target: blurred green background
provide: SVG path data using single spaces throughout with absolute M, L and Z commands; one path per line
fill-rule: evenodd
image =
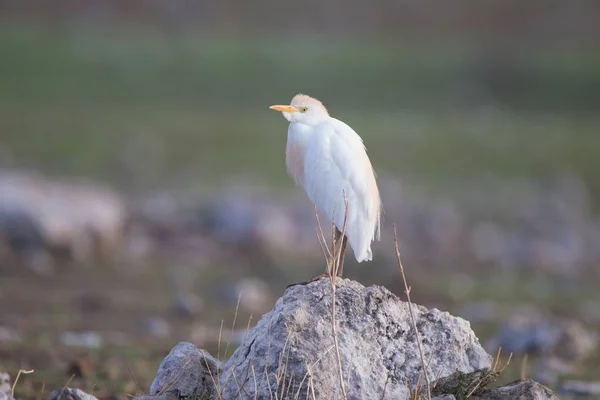
M 266 107 L 287 101 L 299 91 L 322 99 L 335 116 L 351 124 L 363 137 L 378 171 L 418 179 L 452 179 L 489 171 L 502 175 L 547 177 L 564 168 L 575 169 L 596 192 L 600 190 L 596 178 L 600 97 L 600 57 L 593 19 L 583 26 L 577 16 L 595 8 L 595 2 L 577 2 L 572 6 L 554 2 L 554 8 L 538 1 L 522 7 L 516 2 L 491 2 L 486 6 L 455 2 L 451 5 L 381 2 L 371 12 L 384 20 L 363 21 L 351 4 L 327 13 L 328 7 L 315 2 L 290 10 L 261 1 L 244 7 L 217 5 L 214 20 L 202 14 L 203 7 L 192 2 L 121 5 L 109 2 L 97 7 L 72 4 L 47 11 L 14 4 L 16 17 L 6 13 L 0 28 L 0 121 L 4 164 L 29 165 L 64 174 L 75 174 L 104 179 L 126 188 L 148 188 L 167 182 L 215 186 L 232 175 L 243 175 L 282 187 L 292 187 L 282 167 L 286 124 Z M 406 24 L 414 13 L 423 21 Z M 360 12 L 368 12 L 372 7 L 362 4 Z M 568 17 L 579 6 L 579 14 Z
M 367 284 L 384 284 L 401 296 L 402 288 L 393 261 L 390 236 L 397 203 L 391 181 L 418 187 L 427 200 L 450 199 L 463 205 L 478 204 L 463 218 L 473 224 L 495 218 L 496 211 L 480 205 L 495 202 L 517 211 L 502 221 L 523 223 L 525 233 L 536 229 L 517 189 L 507 186 L 494 193 L 494 182 L 524 182 L 544 188 L 566 173 L 580 181 L 582 195 L 589 210 L 570 204 L 585 221 L 586 240 L 595 244 L 600 192 L 600 7 L 596 1 L 404 1 L 312 0 L 288 3 L 264 0 L 243 3 L 231 1 L 83 1 L 25 2 L 7 0 L 0 2 L 0 168 L 41 172 L 50 178 L 79 179 L 107 183 L 132 202 L 159 192 L 216 198 L 233 186 L 253 187 L 266 198 L 295 199 L 310 212 L 309 202 L 286 175 L 284 161 L 287 122 L 267 106 L 287 102 L 299 91 L 322 100 L 333 116 L 347 122 L 362 136 L 380 180 L 387 217 L 386 254 L 366 269 L 354 265 L 345 272 Z M 207 305 L 195 320 L 181 320 L 169 314 L 169 300 L 181 288 L 166 282 L 166 277 L 182 257 L 171 249 L 132 272 L 119 270 L 118 263 L 84 263 L 88 268 L 72 266 L 49 278 L 0 264 L 0 295 L 19 303 L 0 322 L 21 335 L 20 344 L 0 341 L 0 367 L 15 373 L 19 365 L 40 370 L 21 385 L 22 395 L 37 399 L 45 390 L 42 382 L 61 385 L 68 377 L 73 358 L 93 365 L 81 387 L 101 387 L 99 395 L 146 392 L 161 357 L 180 338 L 213 350 L 216 332 L 193 335 L 200 322 L 217 329 L 222 318 L 230 325 L 236 302 L 224 304 L 206 290 L 242 276 L 259 277 L 271 288 L 273 301 L 290 280 L 302 280 L 320 271 L 319 258 L 244 256 L 209 262 L 187 290 L 205 299 Z M 472 258 L 443 261 L 409 256 L 407 266 L 417 302 L 455 312 L 468 305 L 490 302 L 506 307 L 507 313 L 482 322 L 472 321 L 478 336 L 490 338 L 512 311 L 523 305 L 600 326 L 600 316 L 590 317 L 600 305 L 596 251 L 592 250 L 576 260 L 577 274 L 524 267 L 507 276 L 495 263 L 473 262 Z M 49 356 L 47 350 L 65 330 L 119 331 L 136 339 L 146 318 L 159 318 L 170 327 L 169 335 L 156 334 L 119 346 L 80 351 L 59 344 Z M 77 305 L 83 293 L 90 293 L 109 305 L 91 314 Z M 591 377 L 599 371 L 585 367 L 573 375 Z M 523 372 L 518 360 L 506 380 Z M 254 323 L 272 302 L 254 310 Z M 552 237 L 564 233 L 551 227 L 543 231 Z M 202 251 L 188 265 L 203 264 Z M 241 313 L 243 328 L 251 311 Z M 412 233 L 412 225 L 406 224 L 398 228 Z

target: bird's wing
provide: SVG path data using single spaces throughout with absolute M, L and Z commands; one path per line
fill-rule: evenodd
M 338 120 L 332 119 L 314 129 L 318 130 L 307 145 L 304 162 L 305 189 L 309 197 L 319 210 L 335 223 L 336 227 L 341 231 L 343 227 L 345 209 L 344 193 L 348 202 L 348 209 L 346 233 L 358 261 L 370 260 L 370 243 L 378 235 L 380 206 L 380 201 L 374 174 L 372 167 L 361 139 L 349 126 Z

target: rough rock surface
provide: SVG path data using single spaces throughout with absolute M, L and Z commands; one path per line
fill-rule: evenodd
M 333 305 L 330 279 L 321 279 L 306 285 L 298 285 L 288 288 L 269 313 L 265 314 L 228 361 L 224 363 L 220 384 L 223 398 L 233 398 L 241 392 L 243 398 L 269 398 L 270 393 L 283 393 L 283 398 L 305 397 L 307 391 L 314 392 L 317 398 L 338 398 L 342 396 L 338 374 L 338 365 L 332 332 L 331 310 Z M 374 286 L 367 288 L 354 281 L 338 279 L 336 298 L 337 335 L 343 375 L 348 399 L 384 398 L 389 399 L 409 398 L 410 388 L 416 384 L 422 371 L 417 342 L 410 320 L 409 305 L 383 287 Z M 430 310 L 414 305 L 414 310 L 426 360 L 430 360 L 428 371 L 431 377 L 443 378 L 458 372 L 469 373 L 490 368 L 491 358 L 480 345 L 468 322 L 436 309 Z
M 11 392 L 10 376 L 8 373 L 4 372 L 0 372 L 0 393 L 6 393 L 10 394 Z
M 150 394 L 155 395 L 167 393 L 174 393 L 179 397 L 186 397 L 194 394 L 212 396 L 214 393 L 214 385 L 220 373 L 220 362 L 211 356 L 208 352 L 199 349 L 189 342 L 179 342 L 161 363 L 156 376 L 151 385 Z
M 525 379 L 512 382 L 504 386 L 485 391 L 480 397 L 471 397 L 472 400 L 504 400 L 508 399 L 531 400 L 559 400 L 550 389 L 530 379 Z
M 61 387 L 63 388 L 58 388 L 51 392 L 47 399 L 48 400 L 99 400 L 94 396 L 89 394 L 77 388 L 73 388 Z

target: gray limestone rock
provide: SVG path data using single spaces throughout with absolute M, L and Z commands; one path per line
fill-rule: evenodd
M 530 379 L 526 379 L 524 380 L 519 380 L 500 387 L 485 391 L 481 396 L 470 398 L 473 400 L 503 400 L 508 399 L 531 400 L 559 400 L 550 389 Z
M 228 361 L 224 363 L 220 384 L 223 398 L 233 398 L 239 394 L 243 398 L 267 398 L 278 393 L 278 398 L 305 398 L 307 391 L 319 398 L 342 398 L 339 371 L 332 329 L 332 289 L 330 279 L 321 279 L 306 285 L 298 285 L 288 288 L 269 313 L 265 314 Z M 337 338 L 344 384 L 348 399 L 406 399 L 422 374 L 422 366 L 415 333 L 412 327 L 408 305 L 383 287 L 374 286 L 366 288 L 359 283 L 345 279 L 338 279 L 336 297 Z M 480 345 L 468 322 L 436 309 L 428 310 L 420 306 L 412 305 L 426 360 L 430 360 L 428 372 L 432 380 L 449 376 L 458 372 L 466 374 L 490 368 L 491 358 Z
M 89 394 L 77 388 L 61 387 L 63 388 L 58 388 L 51 392 L 47 399 L 48 400 L 99 400 L 94 396 Z
M 214 382 L 217 382 L 220 372 L 220 362 L 213 357 L 207 352 L 198 348 L 189 342 L 179 342 L 161 363 L 158 369 L 157 374 L 151 385 L 150 394 L 155 395 L 173 393 L 178 397 L 186 397 L 191 395 L 206 396 L 212 396 L 215 392 Z
M 10 381 L 10 376 L 8 373 L 4 372 L 0 372 L 0 393 L 5 393 L 10 394 L 11 392 L 12 387 Z

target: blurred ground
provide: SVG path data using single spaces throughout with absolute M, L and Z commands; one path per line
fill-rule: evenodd
M 391 225 L 397 223 L 414 301 L 466 317 L 484 342 L 498 334 L 515 315 L 545 324 L 564 317 L 591 335 L 600 325 L 598 282 L 600 235 L 600 158 L 600 60 L 596 2 L 532 2 L 526 7 L 514 1 L 475 7 L 461 1 L 449 6 L 389 2 L 337 12 L 333 1 L 307 7 L 292 19 L 288 10 L 262 2 L 240 9 L 226 2 L 180 3 L 178 8 L 162 2 L 129 5 L 58 2 L 51 8 L 7 1 L 0 26 L 0 165 L 3 178 L 18 171 L 42 172 L 40 180 L 69 182 L 59 190 L 43 189 L 26 210 L 42 210 L 73 227 L 90 216 L 105 215 L 85 201 L 78 203 L 59 195 L 84 177 L 92 187 L 107 184 L 123 206 L 124 236 L 115 241 L 120 247 L 101 260 L 86 253 L 89 230 L 66 229 L 56 244 L 75 243 L 81 258 L 60 262 L 52 269 L 27 268 L 10 257 L 0 263 L 0 370 L 15 376 L 19 368 L 34 368 L 37 372 L 22 378 L 16 389 L 20 398 L 38 398 L 68 381 L 102 397 L 146 392 L 162 356 L 179 340 L 189 340 L 221 356 L 234 350 L 236 337 L 229 337 L 239 295 L 242 291 L 235 331 L 255 322 L 289 284 L 322 272 L 310 203 L 285 175 L 284 158 L 286 122 L 267 106 L 288 101 L 298 91 L 320 98 L 333 115 L 349 123 L 363 137 L 380 180 L 386 213 L 384 238 L 371 265 L 349 264 L 345 274 L 366 284 L 382 284 L 401 296 L 403 289 L 394 263 Z M 544 373 L 552 388 L 568 377 L 597 378 L 599 354 L 595 349 L 566 369 L 538 368 L 535 344 L 520 347 L 503 379 L 508 381 L 522 373 Z M 1 179 L 2 206 L 21 195 L 14 181 Z M 82 220 L 70 218 L 79 209 Z

